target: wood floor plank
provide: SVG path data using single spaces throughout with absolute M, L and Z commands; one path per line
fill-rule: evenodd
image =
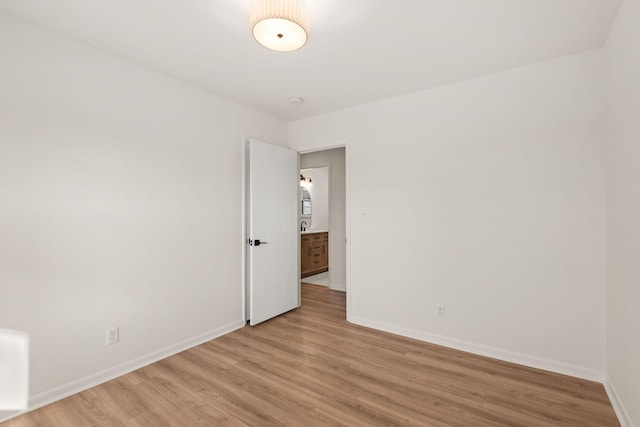
M 426 426 L 619 426 L 602 384 L 500 361 L 350 324 L 345 320 L 345 294 L 319 286 L 302 284 L 302 307 L 254 327 L 244 328 L 7 422 L 3 427 L 112 426 L 287 426 L 388 426 L 403 425 Z

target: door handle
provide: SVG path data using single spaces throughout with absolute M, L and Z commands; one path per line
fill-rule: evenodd
M 250 238 L 249 242 L 250 246 L 259 246 L 265 244 L 269 243 L 268 242 L 262 241 L 258 239 L 254 240 L 251 240 Z

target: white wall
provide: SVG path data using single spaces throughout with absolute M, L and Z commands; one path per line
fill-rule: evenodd
M 351 249 L 351 321 L 522 363 L 591 378 L 603 379 L 605 366 L 605 258 L 604 155 L 605 119 L 604 60 L 600 50 L 521 68 L 289 124 L 290 144 L 299 151 L 326 141 L 350 139 Z M 447 319 L 436 318 L 436 304 L 446 304 Z M 416 215 L 414 221 L 406 221 L 408 208 Z
M 329 241 L 329 282 L 332 289 L 346 291 L 346 251 L 345 247 L 346 231 L 346 201 L 345 148 L 335 148 L 333 149 L 306 153 L 300 156 L 300 168 L 306 168 L 322 166 L 329 166 L 330 174 L 330 204 L 329 222 L 330 226 Z
M 640 34 L 640 2 L 636 0 L 624 0 L 606 46 L 608 69 L 607 75 L 609 110 L 607 150 L 607 246 L 608 270 L 607 316 L 608 320 L 607 349 L 608 374 L 615 393 L 626 410 L 629 423 L 640 426 L 640 266 L 638 258 L 640 254 Z
M 147 69 L 0 14 L 0 260 L 0 328 L 29 332 L 31 345 L 31 404 L 41 403 L 170 352 L 242 325 L 241 251 L 243 135 L 275 143 L 286 143 L 287 127 L 282 122 Z M 106 347 L 106 329 L 120 326 L 120 344 Z
M 310 225 L 315 230 L 329 230 L 329 167 L 320 167 L 318 168 L 304 169 L 301 173 L 306 177 L 311 179 L 312 183 L 306 187 L 310 193 L 312 204 L 312 213 Z

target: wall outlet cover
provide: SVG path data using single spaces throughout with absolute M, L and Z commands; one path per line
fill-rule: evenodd
M 115 327 L 107 330 L 107 345 L 111 345 L 115 344 L 119 342 L 119 327 Z

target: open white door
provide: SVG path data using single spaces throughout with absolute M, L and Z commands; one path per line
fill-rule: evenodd
M 299 306 L 299 267 L 298 196 L 298 155 L 295 151 L 253 140 L 247 142 L 248 150 L 248 196 L 247 200 L 248 224 L 247 252 L 248 300 L 248 309 L 250 325 L 255 325 Z

